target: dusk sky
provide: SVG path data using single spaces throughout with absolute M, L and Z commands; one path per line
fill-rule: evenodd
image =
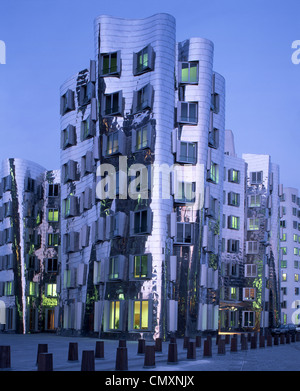
M 0 15 L 0 39 L 6 44 L 6 64 L 0 66 L 0 129 L 1 133 L 0 160 L 10 157 L 18 157 L 35 161 L 50 170 L 59 168 L 60 146 L 59 90 L 62 83 L 69 77 L 88 66 L 90 59 L 94 59 L 94 46 L 93 23 L 96 17 L 103 14 L 124 18 L 144 18 L 160 12 L 168 13 L 176 17 L 177 33 L 177 42 L 192 37 L 204 37 L 214 42 L 214 70 L 223 75 L 226 81 L 226 127 L 234 132 L 237 154 L 247 153 L 270 154 L 273 162 L 279 164 L 281 181 L 286 186 L 300 188 L 300 176 L 298 172 L 300 140 L 300 65 L 292 63 L 292 43 L 300 38 L 300 0 L 218 0 L 178 1 L 154 0 L 150 2 L 116 0 L 112 1 L 92 0 L 1 0 Z

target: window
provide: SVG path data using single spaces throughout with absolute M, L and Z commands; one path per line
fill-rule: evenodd
M 81 106 L 89 104 L 91 101 L 91 99 L 95 97 L 95 84 L 91 82 L 87 82 L 86 84 L 80 86 L 79 91 L 79 105 Z
M 280 222 L 280 227 L 285 228 L 286 228 L 286 222 L 287 221 L 283 220 L 281 221 Z
M 260 207 L 261 203 L 261 196 L 259 195 L 250 195 L 249 198 L 249 207 Z
M 14 295 L 14 285 L 13 281 L 6 281 L 4 284 L 4 296 L 9 296 Z
M 292 208 L 292 212 L 293 216 L 297 216 L 297 208 Z
M 197 143 L 193 142 L 189 142 L 181 141 L 179 143 L 179 154 L 177 154 L 177 160 L 178 162 L 195 164 L 197 160 Z
M 61 148 L 64 150 L 69 147 L 75 145 L 76 145 L 76 130 L 75 126 L 71 125 L 68 125 L 61 133 Z
M 248 218 L 248 230 L 250 231 L 255 230 L 259 230 L 259 218 Z
M 228 217 L 228 228 L 231 229 L 239 230 L 240 224 L 240 218 L 235 216 L 231 216 L 233 215 L 229 216 Z
M 198 62 L 183 62 L 179 63 L 179 82 L 182 83 L 193 84 L 197 84 L 198 82 Z
M 212 162 L 211 161 L 210 169 L 208 171 L 207 176 L 207 180 L 213 183 L 217 184 L 219 181 L 219 167 L 216 163 Z
M 298 269 L 299 267 L 299 261 L 294 261 L 294 268 Z
M 230 299 L 233 300 L 237 300 L 238 298 L 238 289 L 235 287 L 230 287 Z
M 287 255 L 287 247 L 281 247 L 281 250 L 283 255 Z
M 69 182 L 77 180 L 77 162 L 72 160 L 70 160 L 62 166 L 62 181 L 65 185 L 68 181 Z
M 282 275 L 282 282 L 286 282 L 287 280 L 287 275 L 288 274 L 284 273 Z
M 70 90 L 69 88 L 63 96 L 61 96 L 60 103 L 60 114 L 63 115 L 70 111 L 75 110 L 74 91 Z
M 151 45 L 149 45 L 136 53 L 134 53 L 133 64 L 133 73 L 134 75 L 138 75 L 146 72 L 154 70 L 154 53 L 153 49 Z
M 295 273 L 294 276 L 294 281 L 297 282 L 299 281 L 299 274 Z
M 249 301 L 255 300 L 256 294 L 256 289 L 254 288 L 243 288 L 243 300 L 251 300 Z
M 215 128 L 213 128 L 210 132 L 209 130 L 208 139 L 208 143 L 209 147 L 211 147 L 217 149 L 219 146 L 219 130 Z
M 120 154 L 124 155 L 126 151 L 126 138 L 125 133 L 120 130 L 119 130 L 105 134 L 103 134 L 103 139 L 102 150 L 103 156 L 108 156 L 116 154 Z
M 109 329 L 114 330 L 118 330 L 120 327 L 120 301 L 111 301 L 109 304 Z
M 196 102 L 178 102 L 177 113 L 178 118 L 177 119 L 179 123 L 193 124 L 197 124 L 198 120 L 198 114 L 197 116 L 198 106 Z
M 94 137 L 96 134 L 96 128 L 95 123 L 89 115 L 86 119 L 81 122 L 81 141 Z
M 58 259 L 56 258 L 48 258 L 47 261 L 46 266 L 47 264 L 47 269 L 46 269 L 48 273 L 57 272 L 58 270 Z
M 57 297 L 57 284 L 46 284 L 46 288 L 45 293 L 46 297 Z
M 233 169 L 229 169 L 228 172 L 228 181 L 232 183 L 240 183 L 240 171 Z
M 48 222 L 58 222 L 59 220 L 59 213 L 58 209 L 48 209 Z
M 257 275 L 257 265 L 255 264 L 246 264 L 245 267 L 245 277 L 256 277 Z
M 28 292 L 29 296 L 37 296 L 37 290 L 38 286 L 36 282 L 34 282 L 30 281 L 29 283 L 29 287 Z
M 282 238 L 279 240 L 283 241 L 287 241 L 287 234 L 286 233 L 282 233 Z
M 78 200 L 76 196 L 70 195 L 65 199 L 63 201 L 63 208 L 64 218 L 73 217 L 77 215 L 78 213 Z
M 131 272 L 132 270 L 132 279 L 143 279 L 150 278 L 152 269 L 151 268 L 151 254 L 145 254 L 141 255 L 137 255 L 131 256 L 130 260 L 131 262 L 130 267 Z
M 125 260 L 125 256 L 121 255 L 117 255 L 109 258 L 109 264 L 108 279 L 109 281 L 118 280 L 123 280 L 124 278 Z
M 240 206 L 240 194 L 233 192 L 229 192 L 228 195 L 228 205 L 235 206 L 237 207 Z
M 130 213 L 131 234 L 133 235 L 138 234 L 146 234 L 151 233 L 151 220 L 152 213 L 150 208 L 146 209 L 144 209 L 139 211 L 133 212 Z
M 122 115 L 123 110 L 122 95 L 122 91 L 120 91 L 113 93 L 109 94 L 105 94 L 103 97 L 102 104 L 102 115 L 105 116 L 109 116 L 114 115 L 112 116 Z
M 260 171 L 256 172 L 251 172 L 250 175 L 250 183 L 253 184 L 261 184 L 263 180 L 263 171 Z
M 294 247 L 294 255 L 298 255 L 298 248 Z
M 57 233 L 50 233 L 49 232 L 48 237 L 47 243 L 48 247 L 54 247 L 59 245 L 59 234 Z
M 116 52 L 101 54 L 100 63 L 100 75 L 103 76 L 119 76 L 121 72 L 121 53 L 122 52 L 118 51 Z
M 255 323 L 255 315 L 254 311 L 243 311 L 243 326 L 246 327 L 254 327 Z
M 194 182 L 190 183 L 188 182 L 177 182 L 177 185 L 175 197 L 175 202 L 183 203 L 194 202 L 195 198 L 196 183 Z
M 281 260 L 281 268 L 287 268 L 287 261 L 285 260 Z
M 133 93 L 133 108 L 132 106 L 133 113 L 137 113 L 146 109 L 152 109 L 153 91 L 153 87 L 149 82 L 148 84 Z
M 211 96 L 211 109 L 213 112 L 213 113 L 217 114 L 219 113 L 220 105 L 220 98 L 219 94 L 215 93 L 214 92 Z
M 141 127 L 136 129 L 132 129 L 132 153 L 134 153 L 139 150 L 145 149 L 146 148 L 150 148 L 150 150 L 153 146 L 152 126 L 150 122 L 147 123 L 147 124 Z
M 229 239 L 227 242 L 227 252 L 234 253 L 238 253 L 239 251 L 239 240 L 237 240 Z
M 176 243 L 191 244 L 193 240 L 193 224 L 189 223 L 181 222 L 177 222 L 177 232 L 175 240 Z
M 298 236 L 299 235 L 295 234 L 293 236 L 293 241 L 296 242 L 298 241 Z
M 147 330 L 149 327 L 149 301 L 145 300 L 140 300 L 142 301 L 134 301 L 133 304 L 133 328 L 136 330 Z
M 59 184 L 49 184 L 48 187 L 48 196 L 51 197 L 57 197 L 59 194 Z

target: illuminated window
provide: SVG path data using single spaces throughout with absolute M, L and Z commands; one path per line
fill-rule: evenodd
M 294 281 L 297 282 L 299 281 L 299 274 L 294 274 Z
M 243 288 L 243 300 L 251 300 L 249 301 L 255 300 L 256 294 L 256 289 L 254 288 Z
M 296 234 L 293 235 L 293 240 L 294 242 L 298 242 L 298 235 Z
M 249 198 L 249 207 L 260 207 L 261 203 L 261 196 L 259 195 L 250 195 Z
M 240 224 L 240 218 L 235 216 L 228 216 L 228 228 L 230 229 L 239 230 Z
M 298 248 L 294 248 L 294 255 L 298 255 Z
M 37 294 L 37 289 L 38 287 L 36 282 L 34 282 L 30 281 L 29 284 L 29 288 L 28 292 L 29 296 L 36 296 Z
M 117 153 L 119 149 L 118 136 L 118 132 L 114 132 L 107 135 L 107 154 L 109 155 L 115 153 Z
M 148 145 L 148 126 L 145 126 L 141 128 L 136 130 L 136 150 L 146 148 Z
M 58 222 L 59 220 L 59 213 L 58 209 L 48 209 L 48 221 L 51 222 Z
M 186 83 L 193 84 L 198 83 L 198 62 L 184 62 L 180 63 L 180 82 L 182 83 Z
M 284 273 L 282 275 L 282 281 L 285 282 L 287 281 L 287 275 L 288 274 Z
M 133 63 L 133 73 L 134 75 L 138 75 L 146 72 L 151 71 L 154 69 L 154 53 L 153 49 L 151 45 L 150 44 L 135 54 L 134 52 Z
M 139 301 L 134 301 L 133 304 L 133 310 L 134 314 L 133 319 L 133 328 L 136 330 L 147 330 L 149 327 L 149 302 L 146 300 L 143 300 Z
M 229 171 L 228 169 L 228 181 L 234 183 L 239 183 L 240 181 L 240 171 L 234 169 L 230 169 Z
M 48 245 L 50 247 L 58 246 L 59 244 L 59 234 L 55 233 L 52 233 L 48 234 L 47 246 Z
M 286 233 L 282 233 L 282 238 L 279 240 L 284 241 L 288 240 L 287 239 L 287 234 Z
M 46 292 L 45 292 L 47 297 L 56 297 L 57 295 L 57 284 L 46 284 Z
M 144 278 L 148 278 L 148 277 L 150 273 L 149 267 L 150 268 L 149 258 L 149 254 L 145 254 L 147 255 L 135 255 L 133 258 L 133 276 L 135 279 Z
M 287 261 L 285 260 L 281 260 L 281 268 L 287 268 Z
M 287 255 L 287 247 L 281 247 L 282 253 L 283 255 Z
M 13 281 L 7 281 L 6 283 L 5 281 L 4 288 L 4 296 L 10 296 L 14 294 L 13 283 Z
M 230 287 L 230 299 L 235 300 L 238 298 L 238 291 L 236 287 Z
M 109 329 L 114 330 L 118 330 L 120 327 L 120 301 L 111 301 L 109 305 L 110 305 L 109 312 Z
M 109 260 L 109 280 L 112 280 L 119 279 L 119 273 L 120 267 L 119 263 L 119 259 L 116 255 L 116 257 L 111 257 Z
M 212 162 L 211 163 L 210 170 L 208 171 L 207 180 L 213 183 L 217 184 L 219 181 L 219 167 L 216 163 Z
M 248 230 L 252 231 L 253 230 L 259 230 L 259 218 L 248 218 Z

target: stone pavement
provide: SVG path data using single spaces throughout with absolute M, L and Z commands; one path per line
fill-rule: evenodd
M 300 371 L 300 343 L 299 341 L 270 346 L 260 347 L 258 342 L 256 348 L 252 348 L 249 341 L 247 350 L 241 350 L 240 336 L 238 336 L 237 352 L 231 352 L 231 343 L 226 344 L 226 351 L 224 355 L 218 354 L 216 339 L 212 337 L 212 357 L 204 357 L 204 336 L 200 347 L 196 348 L 196 360 L 187 360 L 187 350 L 183 348 L 183 339 L 177 339 L 178 359 L 178 364 L 171 365 L 167 363 L 169 342 L 163 342 L 162 353 L 155 353 L 155 368 L 144 368 L 144 355 L 137 355 L 138 341 L 127 341 L 128 361 L 128 371 L 121 371 L 126 373 L 140 371 L 152 373 L 154 371 L 161 372 L 163 371 L 173 373 L 182 371 L 188 373 L 196 371 L 206 372 L 213 371 Z M 15 371 L 37 371 L 36 363 L 38 344 L 48 344 L 48 352 L 53 354 L 53 371 L 81 371 L 82 350 L 95 350 L 97 338 L 73 337 L 66 337 L 49 334 L 30 334 L 26 335 L 0 334 L 0 346 L 9 345 L 11 352 L 11 369 L 1 369 L 1 376 L 5 371 L 11 373 Z M 120 341 L 104 340 L 104 359 L 95 359 L 95 371 L 120 373 L 120 371 L 115 371 L 116 353 Z M 78 361 L 74 362 L 68 361 L 69 342 L 78 342 Z M 146 345 L 152 344 L 147 341 Z

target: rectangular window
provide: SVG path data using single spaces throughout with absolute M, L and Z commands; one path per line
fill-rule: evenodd
M 282 233 L 282 238 L 280 240 L 285 242 L 286 240 L 287 242 L 287 234 L 286 233 Z
M 298 242 L 298 235 L 296 234 L 293 235 L 293 240 L 294 242 Z
M 246 264 L 245 267 L 245 277 L 256 277 L 257 275 L 257 265 L 255 264 Z
M 130 230 L 132 235 L 139 234 L 147 234 L 151 232 L 151 213 L 152 213 L 150 208 L 146 209 L 144 209 L 139 211 L 133 212 L 131 212 L 130 221 L 131 226 L 131 230 Z
M 178 182 L 177 185 L 177 190 L 175 196 L 175 202 L 184 203 L 194 202 L 195 198 L 196 183 L 194 182 L 188 183 L 190 182 Z
M 91 116 L 88 116 L 86 119 L 81 122 L 81 141 L 84 141 L 95 136 L 96 134 L 96 128 L 95 123 L 91 118 Z
M 48 237 L 47 243 L 48 247 L 54 247 L 59 245 L 59 234 L 55 233 L 50 233 L 49 232 Z
M 286 282 L 287 280 L 287 274 L 286 273 L 282 273 L 282 282 Z
M 237 240 L 229 239 L 227 242 L 227 252 L 234 253 L 238 253 L 239 251 L 239 240 Z
M 35 282 L 30 281 L 29 284 L 29 288 L 28 292 L 29 296 L 36 296 L 37 294 L 37 283 Z
M 58 209 L 48 209 L 48 222 L 58 222 L 59 220 L 59 213 Z
M 123 104 L 122 103 L 122 91 L 120 91 L 113 93 L 109 94 L 105 94 L 103 97 L 102 106 L 102 115 L 104 116 L 108 116 L 115 115 L 113 116 L 122 115 Z
M 246 254 L 258 254 L 259 248 L 259 243 L 256 241 L 246 241 Z
M 208 143 L 209 147 L 217 149 L 219 146 L 219 130 L 215 128 L 213 128 L 213 129 L 209 131 L 208 138 Z
M 198 113 L 197 115 L 198 109 L 198 104 L 195 102 L 178 102 L 178 109 L 177 107 L 178 115 L 178 122 L 181 123 L 193 124 L 197 124 L 198 120 Z
M 294 281 L 297 282 L 299 281 L 299 274 L 296 274 L 295 272 L 294 277 Z
M 152 71 L 154 68 L 154 53 L 153 49 L 151 45 L 149 45 L 136 53 L 134 53 L 133 64 L 133 73 L 135 76 L 146 72 Z
M 251 301 L 255 300 L 256 296 L 256 289 L 254 288 L 243 288 L 243 300 Z
M 136 148 L 137 150 L 145 148 L 148 146 L 148 136 L 147 138 L 148 132 L 148 128 L 149 127 L 145 126 L 141 128 L 136 130 Z
M 287 255 L 287 247 L 281 247 L 281 250 L 283 255 Z
M 102 54 L 101 53 L 100 68 L 100 75 L 103 76 L 116 76 L 120 75 L 121 70 L 120 55 L 120 51 L 115 52 Z
M 134 258 L 134 262 L 133 266 L 134 270 L 133 272 L 133 276 L 135 279 L 146 278 L 148 277 L 149 270 L 148 269 L 148 255 L 135 255 Z
M 213 112 L 213 113 L 217 114 L 219 113 L 220 105 L 220 98 L 219 94 L 215 93 L 214 93 L 212 94 L 211 95 L 211 109 Z
M 191 244 L 193 240 L 193 224 L 189 223 L 184 223 L 178 222 L 177 225 L 177 231 L 176 240 L 175 238 L 176 243 Z
M 246 327 L 254 327 L 255 323 L 255 315 L 254 311 L 244 311 L 243 314 L 243 326 Z
M 48 273 L 57 272 L 58 270 L 58 259 L 56 258 L 48 258 L 47 261 L 47 271 Z
M 180 78 L 179 82 L 181 83 L 192 84 L 197 84 L 198 82 L 198 62 L 181 62 L 179 65 L 180 69 L 179 70 L 180 74 Z
M 287 261 L 285 260 L 281 260 L 281 268 L 287 268 Z
M 147 330 L 149 327 L 149 301 L 145 300 L 140 300 L 142 301 L 134 301 L 133 304 L 133 328 L 136 330 Z
M 229 216 L 228 217 L 228 228 L 230 229 L 239 230 L 240 224 L 240 218 L 235 216 L 231 216 L 233 215 Z
M 232 183 L 240 183 L 240 171 L 239 171 L 235 169 L 229 169 L 228 172 L 228 181 Z
M 47 297 L 57 297 L 57 284 L 46 284 L 46 292 L 45 292 Z
M 228 205 L 235 206 L 240 206 L 240 194 L 233 192 L 229 192 L 228 195 Z
M 111 280 L 118 280 L 120 277 L 120 266 L 119 257 L 115 256 L 117 257 L 111 257 L 109 260 L 109 274 L 108 279 Z
M 75 108 L 74 91 L 68 89 L 65 94 L 61 96 L 60 101 L 60 114 L 63 115 L 70 111 L 74 110 Z
M 249 198 L 249 207 L 260 207 L 261 205 L 261 196 L 259 195 L 250 195 Z
M 238 295 L 238 291 L 236 287 L 230 287 L 230 299 L 233 300 L 237 300 L 238 296 L 237 293 Z
M 248 230 L 251 231 L 255 230 L 259 230 L 259 218 L 248 218 Z
M 110 155 L 118 152 L 119 151 L 118 136 L 118 132 L 114 132 L 107 135 L 107 155 Z
M 59 194 L 59 184 L 49 184 L 48 187 L 48 196 L 51 197 L 57 197 Z
M 120 327 L 120 301 L 111 301 L 109 304 L 109 329 L 114 330 L 118 330 Z
M 298 255 L 298 248 L 295 248 L 294 246 L 294 255 Z
M 250 175 L 250 183 L 253 184 L 261 184 L 263 180 L 263 171 L 260 171 L 256 172 L 251 172 Z
M 219 183 L 219 167 L 216 163 L 212 162 L 211 161 L 210 170 L 208 170 L 207 180 L 211 182 L 216 184 Z
M 13 282 L 11 281 L 7 281 L 6 283 L 5 281 L 4 288 L 4 296 L 10 296 L 14 294 L 13 289 Z
M 177 154 L 177 161 L 179 162 L 195 164 L 197 159 L 197 143 L 191 142 L 180 141 L 180 147 L 179 158 Z

